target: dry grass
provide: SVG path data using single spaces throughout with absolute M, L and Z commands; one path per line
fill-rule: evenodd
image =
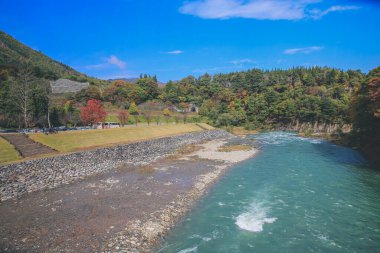
M 40 142 L 61 152 L 67 152 L 90 149 L 97 147 L 103 147 L 132 142 L 157 138 L 181 134 L 204 130 L 195 124 L 177 124 L 175 125 L 169 124 L 167 125 L 163 125 L 157 126 L 153 125 L 149 126 L 134 126 L 122 128 L 94 130 L 74 131 L 60 132 L 59 134 L 45 135 L 40 133 L 34 134 L 30 134 L 30 138 L 38 142 Z
M 202 147 L 197 145 L 191 144 L 189 145 L 187 145 L 178 149 L 175 153 L 170 155 L 163 159 L 167 161 L 177 160 L 184 156 L 185 155 L 192 153 L 193 153 L 202 149 Z
M 256 130 L 246 130 L 242 127 L 234 127 L 232 133 L 236 135 L 245 135 L 252 134 L 256 134 L 259 132 Z
M 11 144 L 4 139 L 0 137 L 0 164 L 13 161 L 17 161 L 18 160 L 22 158 L 19 155 L 19 154 Z
M 176 153 L 181 155 L 186 154 L 188 154 L 193 153 L 202 149 L 204 148 L 198 145 L 192 144 L 191 145 L 187 145 L 183 147 L 178 150 L 177 151 Z
M 229 145 L 227 146 L 223 146 L 219 148 L 218 149 L 219 152 L 225 152 L 242 151 L 248 151 L 253 149 L 252 147 L 245 145 Z

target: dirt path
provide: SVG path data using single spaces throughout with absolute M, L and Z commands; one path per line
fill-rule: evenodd
M 30 139 L 27 135 L 23 134 L 19 134 L 15 133 L 16 134 L 1 134 L 0 136 L 2 137 L 12 144 L 22 157 L 26 158 L 27 157 L 31 157 L 39 155 L 52 153 L 56 152 L 56 151 L 40 143 L 34 141 Z

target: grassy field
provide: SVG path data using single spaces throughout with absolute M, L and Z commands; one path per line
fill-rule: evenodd
M 30 138 L 38 142 L 40 142 L 61 152 L 68 152 L 88 149 L 96 147 L 110 146 L 114 144 L 119 144 L 162 137 L 198 131 L 202 131 L 203 129 L 195 124 L 179 124 L 175 125 L 171 124 L 158 126 L 154 125 L 148 126 L 131 126 L 123 128 L 107 129 L 95 130 L 73 131 L 61 132 L 57 134 L 47 135 L 39 133 L 35 134 L 30 134 Z M 204 123 L 203 127 L 210 127 Z
M 0 137 L 0 164 L 2 163 L 19 160 L 21 158 L 18 153 L 11 144 L 4 139 Z

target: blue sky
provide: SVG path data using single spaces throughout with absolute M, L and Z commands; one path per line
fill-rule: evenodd
M 318 65 L 336 67 L 344 69 L 360 69 L 365 72 L 380 65 L 380 6 L 377 1 L 321 0 L 181 0 L 109 0 L 105 1 L 87 0 L 78 1 L 70 0 L 60 1 L 38 0 L 0 0 L 0 29 L 33 48 L 41 51 L 49 56 L 91 76 L 102 78 L 136 77 L 141 73 L 156 74 L 160 81 L 177 80 L 188 75 L 198 76 L 206 72 L 213 74 L 256 68 L 268 69 Z

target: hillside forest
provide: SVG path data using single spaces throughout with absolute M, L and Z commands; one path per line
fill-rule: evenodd
M 150 102 L 163 104 L 169 108 L 178 107 L 185 109 L 190 103 L 199 107 L 199 115 L 204 117 L 210 123 L 217 126 L 244 126 L 248 128 L 264 128 L 288 125 L 297 122 L 313 122 L 333 124 L 345 124 L 351 122 L 350 112 L 352 100 L 355 94 L 361 91 L 363 85 L 369 78 L 359 71 L 345 71 L 329 68 L 312 67 L 314 68 L 295 68 L 287 70 L 279 70 L 265 71 L 258 69 L 226 74 L 218 74 L 213 76 L 205 74 L 197 78 L 190 76 L 176 82 L 170 81 L 163 87 L 159 86 L 155 77 L 144 75 L 134 83 L 118 80 L 105 85 L 93 85 L 77 93 L 58 96 L 49 94 L 49 80 L 42 78 L 38 78 L 32 70 L 22 69 L 15 74 L 3 69 L 0 76 L 1 83 L 1 112 L 3 119 L 1 123 L 3 127 L 29 127 L 46 125 L 48 109 L 52 112 L 51 118 L 53 125 L 76 124 L 67 119 L 68 113 L 74 113 L 82 106 L 92 99 L 100 100 L 109 107 L 127 111 L 132 103 L 139 105 Z
M 286 70 L 269 70 L 253 69 L 245 71 L 213 75 L 205 74 L 198 77 L 189 76 L 177 81 L 170 81 L 161 86 L 155 76 L 141 75 L 134 84 L 123 80 L 106 81 L 88 77 L 18 42 L 4 33 L 0 33 L 0 128 L 21 128 L 69 125 L 87 125 L 81 117 L 81 108 L 85 107 L 90 100 L 97 101 L 108 110 L 122 116 L 119 120 L 134 116 L 137 124 L 137 115 L 143 115 L 149 123 L 152 115 L 149 111 L 159 109 L 164 117 L 169 118 L 174 111 L 187 112 L 192 107 L 199 108 L 199 115 L 194 117 L 194 121 L 205 121 L 215 126 L 224 127 L 243 126 L 247 129 L 279 129 L 286 126 L 292 126 L 304 123 L 338 125 L 336 126 L 351 125 L 353 128 L 349 136 L 345 136 L 346 141 L 368 150 L 378 149 L 380 145 L 380 66 L 366 74 L 358 70 L 343 70 L 326 67 L 296 67 Z M 77 81 L 86 81 L 90 83 L 89 87 L 76 93 L 51 94 L 50 82 L 59 78 L 65 78 Z M 186 112 L 181 117 L 186 118 Z

